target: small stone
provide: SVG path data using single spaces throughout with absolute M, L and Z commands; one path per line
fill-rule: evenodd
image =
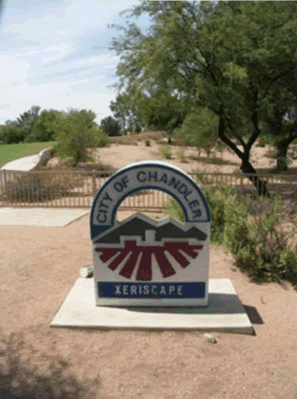
M 205 341 L 206 341 L 213 344 L 217 343 L 217 341 L 213 335 L 208 333 L 204 333 L 204 337 Z

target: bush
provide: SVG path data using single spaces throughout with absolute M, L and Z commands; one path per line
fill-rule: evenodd
M 145 144 L 146 146 L 150 146 L 150 140 L 145 140 Z
M 167 146 L 161 146 L 159 151 L 160 151 L 161 156 L 166 159 L 171 159 L 171 150 L 170 146 L 166 145 Z
M 98 130 L 94 125 L 90 127 L 90 123 L 86 118 L 82 111 L 78 112 L 73 111 L 71 114 L 64 116 L 57 117 L 53 127 L 57 139 L 57 143 L 55 147 L 58 157 L 64 160 L 66 160 L 68 165 L 74 167 L 80 162 L 93 161 L 92 157 L 89 156 L 88 149 L 96 147 L 98 134 Z
M 99 148 L 107 147 L 110 143 L 111 140 L 110 139 L 104 132 L 103 130 L 99 129 L 96 135 L 96 137 L 94 141 L 94 147 Z
M 294 230 L 291 234 L 286 234 L 277 226 L 280 219 L 280 214 L 286 212 L 280 201 L 279 197 L 276 197 L 273 202 L 273 209 L 268 213 L 255 216 L 253 221 L 247 224 L 245 216 L 246 210 L 243 214 L 238 213 L 236 218 L 234 210 L 227 206 L 226 213 L 228 222 L 224 234 L 224 244 L 231 252 L 235 257 L 237 266 L 251 278 L 256 281 L 278 281 L 289 278 L 297 272 L 297 244 L 293 248 L 289 245 L 289 241 L 295 234 Z M 242 238 L 239 241 L 238 237 Z M 259 199 L 260 202 L 264 200 Z
M 134 132 L 138 134 L 139 133 L 142 131 L 141 127 L 137 125 L 135 129 L 134 128 Z
M 211 242 L 224 245 L 225 248 L 233 254 L 237 267 L 255 281 L 278 281 L 285 279 L 292 281 L 296 284 L 297 266 L 297 243 L 294 247 L 289 240 L 297 236 L 295 231 L 285 234 L 281 231 L 278 225 L 279 220 L 284 220 L 284 216 L 287 212 L 285 208 L 281 203 L 279 197 L 276 197 L 270 210 L 266 206 L 261 208 L 266 209 L 266 214 L 257 214 L 251 222 L 251 213 L 250 208 L 251 202 L 251 198 L 236 191 L 235 187 L 227 186 L 223 186 L 220 191 L 215 191 L 208 187 L 203 187 L 202 190 L 209 204 L 211 212 Z M 166 213 L 182 222 L 185 220 L 181 207 L 175 200 L 170 199 L 165 209 Z M 265 201 L 265 199 L 258 198 L 258 202 Z
M 26 134 L 26 132 L 21 128 L 15 125 L 11 124 L 7 125 L 5 125 L 1 128 L 0 135 L 0 141 L 4 144 L 15 144 L 25 140 Z
M 110 116 L 105 118 L 100 121 L 100 128 L 109 136 L 120 136 L 121 134 L 121 127 L 118 121 L 114 118 Z
M 179 160 L 181 163 L 185 163 L 186 162 L 185 153 L 183 149 L 181 149 L 177 152 L 177 156 Z

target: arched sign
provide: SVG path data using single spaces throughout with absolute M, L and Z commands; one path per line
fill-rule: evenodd
M 96 305 L 133 306 L 208 306 L 208 281 L 210 226 L 210 212 L 208 204 L 201 190 L 190 176 L 175 166 L 162 162 L 147 161 L 130 164 L 110 176 L 95 195 L 90 214 L 90 231 L 93 247 L 93 253 Z M 185 216 L 185 223 L 181 223 L 171 217 L 158 222 L 138 212 L 122 222 L 116 222 L 116 214 L 122 200 L 138 191 L 151 189 L 163 191 L 170 195 L 180 204 Z

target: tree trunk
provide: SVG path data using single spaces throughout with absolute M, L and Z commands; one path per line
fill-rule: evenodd
M 281 173 L 288 170 L 287 161 L 287 153 L 289 145 L 287 142 L 280 142 L 276 144 L 277 154 L 277 165 L 275 169 L 276 172 Z
M 249 174 L 253 174 L 253 176 L 248 176 L 249 179 L 253 184 L 257 190 L 259 196 L 263 196 L 269 198 L 270 198 L 270 194 L 267 188 L 266 182 L 261 180 L 259 176 L 256 173 L 256 171 L 250 163 L 249 161 L 243 161 L 242 159 L 242 164 L 240 168 L 241 169 L 243 173 Z

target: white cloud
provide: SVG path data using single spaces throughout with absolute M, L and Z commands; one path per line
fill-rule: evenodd
M 119 11 L 135 6 L 135 0 L 124 1 L 118 0 L 96 0 L 92 1 L 74 0 L 65 0 L 46 2 L 37 1 L 24 11 L 24 2 L 19 1 L 7 2 L 2 27 L 2 32 L 6 39 L 2 44 L 0 52 L 1 69 L 0 82 L 6 109 L 0 107 L 0 125 L 8 119 L 14 120 L 33 105 L 38 105 L 45 109 L 51 108 L 60 110 L 69 107 L 81 109 L 92 109 L 97 115 L 97 123 L 103 118 L 112 114 L 109 108 L 110 102 L 115 100 L 116 94 L 115 89 L 108 87 L 117 80 L 115 76 L 116 67 L 120 60 L 120 56 L 115 56 L 108 48 L 111 44 L 111 37 L 120 35 L 119 31 L 107 29 L 107 24 L 114 23 L 125 25 L 126 17 L 119 17 Z M 137 24 L 141 26 L 138 19 Z
M 1 67 L 0 82 L 2 86 L 2 89 L 9 87 L 11 83 L 15 83 L 24 80 L 27 76 L 27 72 L 30 68 L 30 64 L 24 59 L 14 56 L 4 55 L 0 57 Z

